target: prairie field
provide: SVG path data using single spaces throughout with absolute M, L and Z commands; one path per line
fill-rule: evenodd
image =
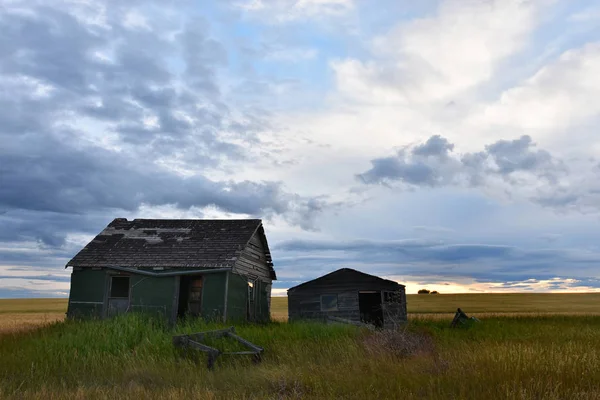
M 457 309 L 460 308 L 469 315 L 473 315 L 479 317 L 483 316 L 544 315 L 600 315 L 600 293 L 487 293 L 481 294 L 465 294 L 407 295 L 407 307 L 410 318 L 418 318 L 425 317 L 429 319 L 438 318 L 452 318 Z M 271 307 L 272 319 L 287 321 L 287 297 L 273 297 Z
M 220 356 L 213 371 L 207 370 L 205 358 L 182 357 L 172 346 L 172 335 L 220 328 L 226 325 L 198 320 L 173 327 L 141 315 L 128 315 L 104 321 L 63 321 L 66 300 L 0 300 L 0 399 L 106 399 L 121 398 L 162 399 L 344 399 L 398 398 L 415 399 L 600 399 L 600 294 L 470 294 L 466 295 L 416 295 L 408 297 L 410 316 L 407 325 L 398 331 L 380 332 L 340 324 L 286 323 L 286 298 L 272 298 L 274 322 L 262 325 L 238 324 L 235 329 L 241 336 L 265 348 L 262 363 L 254 364 L 244 356 Z M 459 307 L 482 321 L 459 328 L 449 328 L 453 313 Z M 34 330 L 35 318 L 40 318 L 40 326 Z M 12 329 L 3 329 L 8 321 L 12 321 Z M 19 328 L 19 318 L 25 326 Z

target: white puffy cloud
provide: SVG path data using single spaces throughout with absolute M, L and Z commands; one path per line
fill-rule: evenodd
M 496 101 L 483 106 L 469 117 L 466 124 L 474 129 L 502 129 L 506 131 L 528 132 L 540 140 L 553 141 L 552 136 L 563 136 L 572 138 L 571 131 L 591 119 L 600 117 L 600 104 L 597 100 L 600 94 L 600 42 L 586 44 L 581 48 L 568 50 L 551 63 L 543 67 L 532 76 L 518 85 L 503 92 Z M 584 143 L 586 147 L 600 142 L 600 136 L 593 129 L 593 136 L 584 136 L 592 141 Z M 575 144 L 581 147 L 581 141 Z
M 441 3 L 435 15 L 409 21 L 400 22 L 389 31 L 373 40 L 371 48 L 373 59 L 365 61 L 353 59 L 341 60 L 333 63 L 339 89 L 348 96 L 361 102 L 412 104 L 416 105 L 431 102 L 448 102 L 481 84 L 489 81 L 500 68 L 502 62 L 522 50 L 527 44 L 528 36 L 536 26 L 539 12 L 544 1 L 525 2 L 520 0 L 492 1 L 477 1 L 449 0 Z

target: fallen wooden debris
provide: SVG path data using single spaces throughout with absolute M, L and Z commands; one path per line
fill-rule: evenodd
M 261 362 L 261 355 L 264 349 L 246 340 L 235 334 L 235 329 L 233 326 L 225 329 L 201 332 L 185 335 L 179 335 L 173 336 L 173 345 L 186 351 L 191 348 L 197 350 L 207 353 L 208 357 L 208 369 L 212 369 L 217 358 L 221 355 L 252 355 L 255 363 Z M 202 343 L 207 337 L 215 338 L 226 337 L 232 338 L 248 348 L 248 351 L 244 351 L 224 352 L 220 350 Z
M 480 320 L 475 317 L 469 317 L 459 308 L 458 308 L 453 320 L 451 323 L 451 327 L 457 327 L 459 324 L 462 325 L 468 324 L 470 322 L 480 322 Z

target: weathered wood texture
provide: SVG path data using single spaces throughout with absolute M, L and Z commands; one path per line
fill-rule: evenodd
M 324 318 L 328 316 L 343 318 L 359 322 L 360 318 L 358 296 L 358 288 L 352 291 L 339 291 L 334 288 L 327 288 L 325 291 L 319 292 L 312 291 L 308 293 L 298 293 L 288 294 L 288 314 L 290 320 L 305 319 Z M 338 307 L 337 311 L 321 311 L 321 294 L 337 294 Z
M 323 320 L 329 317 L 340 318 L 359 323 L 361 322 L 359 295 L 360 291 L 371 291 L 381 294 L 381 306 L 383 314 L 385 327 L 390 327 L 407 320 L 405 287 L 395 282 L 349 269 L 342 269 L 316 279 L 302 284 L 288 290 L 288 315 L 290 321 L 306 319 L 318 319 Z M 322 307 L 321 295 L 337 295 L 337 309 L 325 311 Z
M 239 274 L 258 278 L 262 281 L 269 283 L 272 281 L 270 271 L 265 253 L 265 249 L 263 245 L 258 232 L 252 236 L 252 237 L 246 246 L 241 252 L 233 268 L 233 271 Z
M 267 240 L 261 220 L 179 220 L 115 219 L 66 265 L 73 267 L 67 317 L 91 317 L 102 318 L 112 315 L 107 309 L 126 312 L 141 311 L 161 314 L 175 322 L 180 310 L 179 303 L 188 294 L 181 295 L 181 278 L 173 277 L 175 273 L 188 273 L 199 270 L 197 275 L 207 275 L 203 282 L 200 316 L 207 319 L 236 319 L 265 320 L 269 318 L 271 284 L 276 277 Z M 130 276 L 129 292 L 120 299 L 111 299 L 108 293 L 112 275 Z M 253 282 L 254 288 L 251 302 L 248 297 L 248 281 Z M 232 274 L 221 271 L 222 267 L 231 268 Z
M 265 349 L 248 341 L 235 334 L 235 329 L 233 326 L 225 329 L 201 332 L 187 335 L 179 335 L 173 336 L 173 342 L 174 346 L 186 351 L 189 347 L 207 353 L 208 357 L 208 369 L 212 369 L 217 358 L 221 355 L 252 355 L 255 362 L 261 362 L 261 354 Z M 251 350 L 245 351 L 223 352 L 216 348 L 200 343 L 208 337 L 216 338 L 225 337 L 229 337 L 237 341 Z

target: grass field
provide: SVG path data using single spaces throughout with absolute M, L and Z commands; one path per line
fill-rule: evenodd
M 410 316 L 420 317 L 424 314 L 438 314 L 437 316 L 429 315 L 427 317 L 450 318 L 459 307 L 469 315 L 482 316 L 509 316 L 515 314 L 521 315 L 534 314 L 551 314 L 555 315 L 570 314 L 600 315 L 600 293 L 494 293 L 492 294 L 451 294 L 429 295 L 407 295 L 407 308 Z M 275 320 L 287 320 L 287 297 L 273 297 L 272 302 L 272 315 Z
M 407 302 L 408 312 L 412 318 L 443 319 L 451 318 L 456 309 L 460 307 L 470 315 L 479 316 L 509 316 L 515 314 L 524 316 L 529 315 L 547 314 L 560 315 L 600 315 L 600 293 L 567 293 L 561 294 L 549 293 L 503 293 L 499 294 L 452 294 L 430 295 L 407 295 Z M 39 323 L 53 322 L 63 319 L 67 305 L 67 299 L 0 299 L 0 333 L 35 327 Z M 279 321 L 287 321 L 287 297 L 273 297 L 271 305 L 272 319 Z
M 412 317 L 404 330 L 390 333 L 375 333 L 350 326 L 276 322 L 265 325 L 240 325 L 235 327 L 242 336 L 266 349 L 262 363 L 254 366 L 249 359 L 220 358 L 214 371 L 207 371 L 205 364 L 178 357 L 171 343 L 171 335 L 222 327 L 198 321 L 173 328 L 137 315 L 130 315 L 107 321 L 65 322 L 50 323 L 36 330 L 7 330 L 0 334 L 0 399 L 107 399 L 118 398 L 167 399 L 277 399 L 298 398 L 321 399 L 401 398 L 536 399 L 600 399 L 600 295 L 570 294 L 539 295 L 535 294 L 464 295 L 410 296 L 408 302 Z M 15 316 L 39 317 L 64 314 L 65 301 L 0 301 L 0 327 Z M 481 318 L 481 322 L 467 328 L 449 329 L 452 313 L 458 307 Z M 286 298 L 273 298 L 272 309 L 275 317 L 286 318 Z M 566 315 L 571 310 L 581 315 Z

